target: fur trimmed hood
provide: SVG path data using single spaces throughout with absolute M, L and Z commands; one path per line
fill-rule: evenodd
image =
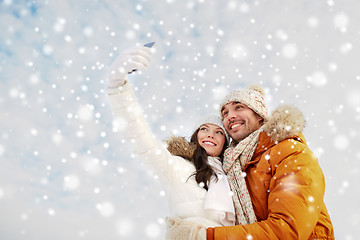
M 281 105 L 272 112 L 268 119 L 264 124 L 264 130 L 271 139 L 275 142 L 279 142 L 289 138 L 297 135 L 302 132 L 305 126 L 306 122 L 302 113 L 297 107 L 289 105 Z M 194 143 L 190 143 L 185 137 L 173 136 L 164 141 L 169 145 L 167 147 L 168 151 L 173 155 L 182 157 L 186 159 L 190 159 L 195 151 L 196 146 Z
M 305 126 L 306 122 L 302 113 L 298 108 L 290 105 L 282 105 L 275 109 L 264 125 L 264 130 L 271 139 L 275 142 L 279 142 L 291 137 L 297 135 L 302 132 Z
M 165 140 L 166 145 L 167 143 L 167 148 L 170 153 L 175 156 L 179 156 L 189 160 L 193 155 L 196 148 L 196 144 L 194 143 L 189 142 L 185 137 L 177 136 L 173 136 Z

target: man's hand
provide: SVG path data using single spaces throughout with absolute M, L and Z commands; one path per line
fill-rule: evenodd
M 146 70 L 151 61 L 152 52 L 150 48 L 141 46 L 143 47 L 137 47 L 129 49 L 120 54 L 111 66 L 109 70 L 107 85 L 109 89 L 119 87 L 125 84 L 125 81 L 128 74 L 136 70 Z
M 204 226 L 191 221 L 187 221 L 183 219 L 179 218 L 167 218 L 166 220 L 167 226 L 166 239 L 169 240 L 206 240 L 206 229 Z

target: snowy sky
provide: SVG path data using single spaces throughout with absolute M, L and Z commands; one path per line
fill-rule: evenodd
M 155 52 L 150 68 L 145 72 L 128 77 L 135 87 L 137 95 L 156 137 L 163 139 L 173 134 L 189 136 L 193 124 L 202 114 L 217 113 L 218 104 L 228 91 L 255 83 L 261 83 L 265 87 L 270 111 L 284 103 L 296 105 L 302 110 L 308 122 L 304 133 L 324 172 L 327 186 L 325 201 L 335 228 L 336 239 L 354 240 L 360 235 L 360 193 L 357 186 L 360 180 L 360 154 L 359 145 L 360 123 L 360 2 L 356 0 L 293 0 L 225 1 L 205 0 L 124 0 L 46 1 L 0 0 L 0 240 L 29 239 L 45 240 L 82 239 L 163 239 L 165 227 L 164 220 L 168 213 L 166 193 L 133 155 L 121 135 L 113 131 L 111 111 L 103 90 L 107 67 L 122 50 L 156 40 Z

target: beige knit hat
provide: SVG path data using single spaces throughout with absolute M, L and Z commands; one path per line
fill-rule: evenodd
M 246 88 L 233 91 L 228 94 L 223 101 L 220 106 L 220 115 L 222 110 L 225 105 L 231 102 L 239 102 L 243 104 L 244 104 L 251 109 L 261 117 L 265 120 L 267 119 L 268 115 L 268 110 L 265 101 L 264 96 L 265 98 L 265 93 L 263 87 L 259 85 L 251 85 Z

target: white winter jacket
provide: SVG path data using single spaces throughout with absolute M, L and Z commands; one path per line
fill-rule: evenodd
M 210 227 L 221 226 L 219 218 L 219 214 L 204 209 L 204 201 L 207 191 L 203 188 L 199 186 L 192 174 L 196 171 L 193 164 L 184 158 L 172 155 L 161 142 L 154 138 L 135 97 L 130 83 L 126 81 L 125 85 L 117 89 L 108 90 L 108 98 L 115 118 L 114 123 L 127 141 L 131 146 L 134 153 L 154 175 L 157 175 L 162 184 L 166 187 L 169 198 L 169 209 L 171 217 L 179 217 L 184 219 L 193 221 L 206 227 Z

